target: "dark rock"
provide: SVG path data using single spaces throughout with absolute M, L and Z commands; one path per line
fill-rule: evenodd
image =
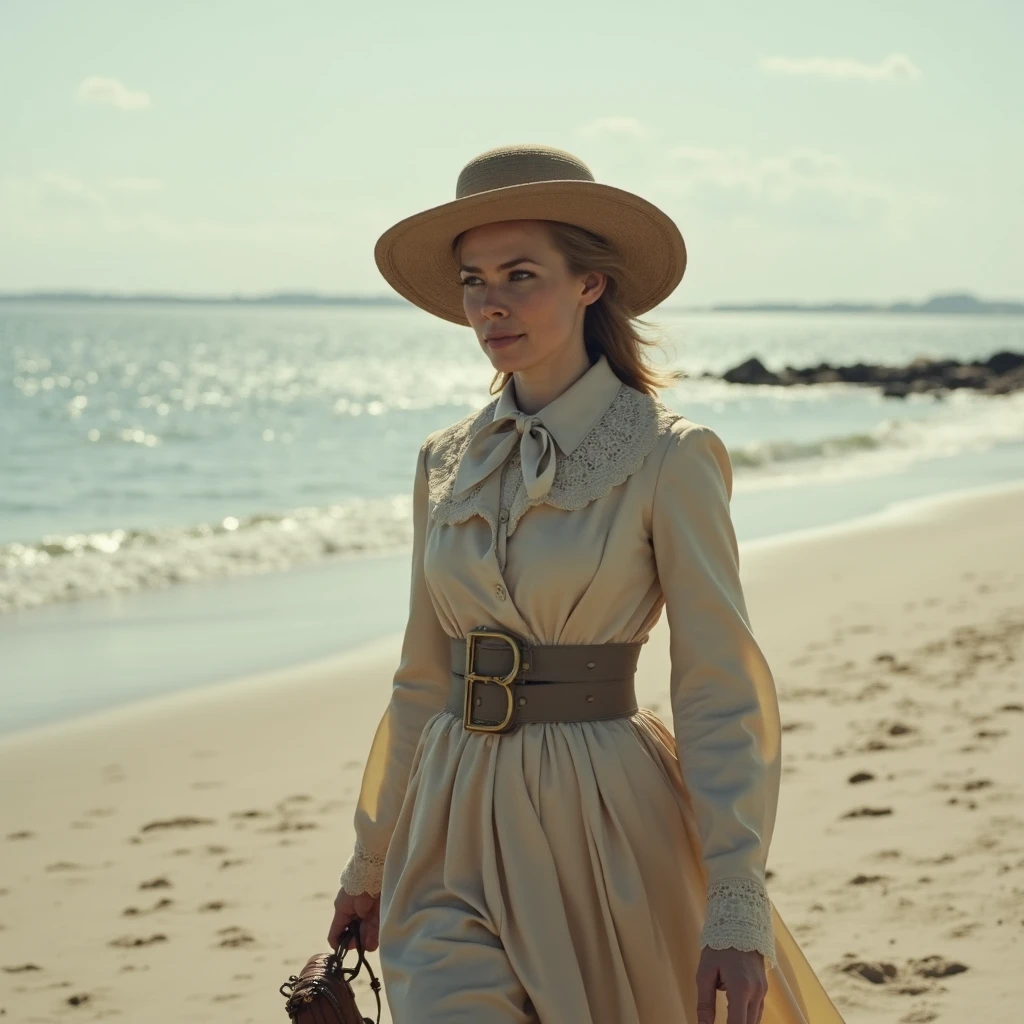
M 931 359 L 919 356 L 902 366 L 871 365 L 860 362 L 847 366 L 834 366 L 826 362 L 802 368 L 787 366 L 779 373 L 768 370 L 755 356 L 721 375 L 729 382 L 750 385 L 768 384 L 789 386 L 839 382 L 879 386 L 886 397 L 904 398 L 909 394 L 934 393 L 941 398 L 950 390 L 968 388 L 995 395 L 1024 389 L 1024 354 L 1001 350 L 984 362 L 962 363 L 955 359 Z
M 952 388 L 960 388 L 964 387 L 979 388 L 987 384 L 992 373 L 987 366 L 974 364 L 966 364 L 949 368 L 944 372 L 943 377 L 946 386 Z
M 755 356 L 723 374 L 723 378 L 731 383 L 752 384 L 779 384 L 779 376 L 766 368 Z
M 1014 370 L 1024 368 L 1024 354 L 1007 351 L 1001 351 L 990 357 L 985 364 L 993 374 L 1000 376 Z
M 848 383 L 866 383 L 872 380 L 875 368 L 863 363 L 857 363 L 847 367 L 839 367 L 837 370 L 841 380 Z
M 812 379 L 813 383 L 833 383 L 842 381 L 842 376 L 838 371 L 832 368 L 827 368 L 815 372 Z
M 989 394 L 1007 394 L 1014 391 L 1024 389 L 1024 366 L 997 376 L 993 375 L 984 390 Z

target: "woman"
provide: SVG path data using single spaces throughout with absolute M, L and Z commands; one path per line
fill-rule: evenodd
M 667 410 L 654 393 L 673 379 L 645 363 L 634 319 L 668 296 L 682 278 L 687 255 L 677 226 L 641 197 L 595 182 L 587 166 L 567 152 L 544 146 L 513 146 L 485 152 L 462 169 L 454 201 L 400 221 L 377 241 L 377 265 L 394 289 L 434 315 L 471 327 L 497 373 L 490 404 L 424 440 L 414 483 L 414 539 L 409 617 L 391 698 L 372 743 L 355 817 L 356 845 L 342 875 L 328 941 L 336 949 L 344 926 L 357 917 L 366 949 L 379 949 L 385 991 L 396 1024 L 524 1024 L 841 1023 L 841 1019 L 765 892 L 765 864 L 778 801 L 781 731 L 773 677 L 748 627 L 729 508 L 732 467 L 716 433 Z M 633 676 L 639 649 L 665 607 L 670 628 L 672 731 L 634 699 Z

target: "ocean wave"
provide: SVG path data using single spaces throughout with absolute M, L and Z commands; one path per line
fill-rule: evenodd
M 1024 442 L 1024 392 L 995 398 L 959 392 L 944 400 L 940 413 L 929 419 L 884 420 L 871 430 L 817 439 L 807 442 L 773 441 L 730 447 L 730 455 L 738 476 L 738 486 L 744 489 L 781 488 L 898 472 L 922 461 L 989 449 L 998 444 Z
M 301 508 L 282 515 L 261 514 L 178 528 L 143 530 L 121 529 L 99 532 L 47 536 L 34 543 L 0 544 L 0 614 L 57 602 L 129 593 L 220 577 L 236 576 L 282 570 L 336 556 L 379 553 L 406 548 L 411 542 L 411 497 L 401 496 L 385 501 L 356 501 L 324 508 Z
M 128 593 L 214 578 L 283 570 L 329 558 L 405 550 L 411 542 L 411 495 L 401 495 L 385 500 L 356 500 L 324 507 L 302 507 L 286 513 L 231 517 L 187 527 L 152 529 L 123 529 L 42 537 L 37 542 L 0 544 L 0 614 L 57 602 Z M 897 472 L 917 461 L 988 449 L 999 443 L 1024 443 L 1024 397 L 1023 393 L 994 399 L 968 395 L 951 397 L 937 416 L 924 420 L 885 420 L 872 430 L 806 441 L 776 440 L 729 447 L 739 489 L 790 488 L 833 480 Z
M 730 449 L 731 459 L 734 469 L 754 469 L 780 463 L 822 458 L 833 458 L 859 451 L 874 450 L 885 443 L 884 438 L 871 433 L 856 433 L 807 442 L 773 441 L 748 444 Z

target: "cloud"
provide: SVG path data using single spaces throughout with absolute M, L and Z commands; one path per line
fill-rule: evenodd
M 674 190 L 686 193 L 714 191 L 745 194 L 758 203 L 784 204 L 798 197 L 814 194 L 852 200 L 888 200 L 890 196 L 887 187 L 855 175 L 840 157 L 808 147 L 798 148 L 777 156 L 753 157 L 741 149 L 724 150 L 682 146 L 669 151 L 668 160 Z
M 921 77 L 921 70 L 905 54 L 890 54 L 877 64 L 869 64 L 848 58 L 797 58 L 775 57 L 762 59 L 761 66 L 765 71 L 795 76 L 812 76 L 836 79 L 855 79 L 872 81 L 916 79 Z
M 78 102 L 84 105 L 112 106 L 120 110 L 131 111 L 144 109 L 151 106 L 151 98 L 148 93 L 131 89 L 118 79 L 99 76 L 91 76 L 84 79 L 78 86 L 75 94 Z
M 599 118 L 580 126 L 576 131 L 582 138 L 599 139 L 611 137 L 625 137 L 637 139 L 646 138 L 649 134 L 647 127 L 636 118 L 611 116 Z

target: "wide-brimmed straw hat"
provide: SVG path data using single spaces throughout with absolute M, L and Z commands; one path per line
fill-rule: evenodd
M 375 260 L 382 275 L 397 292 L 424 310 L 457 324 L 468 325 L 463 308 L 463 289 L 451 244 L 461 232 L 488 223 L 521 219 L 552 220 L 579 226 L 605 239 L 617 249 L 628 271 L 625 279 L 618 281 L 620 298 L 632 316 L 640 316 L 665 299 L 681 281 L 686 265 L 686 248 L 679 228 L 661 209 L 637 195 L 596 181 L 588 166 L 573 154 L 554 147 L 536 144 L 503 146 L 482 153 L 465 165 L 458 177 L 455 200 L 425 210 L 399 221 L 380 236 L 375 247 Z

